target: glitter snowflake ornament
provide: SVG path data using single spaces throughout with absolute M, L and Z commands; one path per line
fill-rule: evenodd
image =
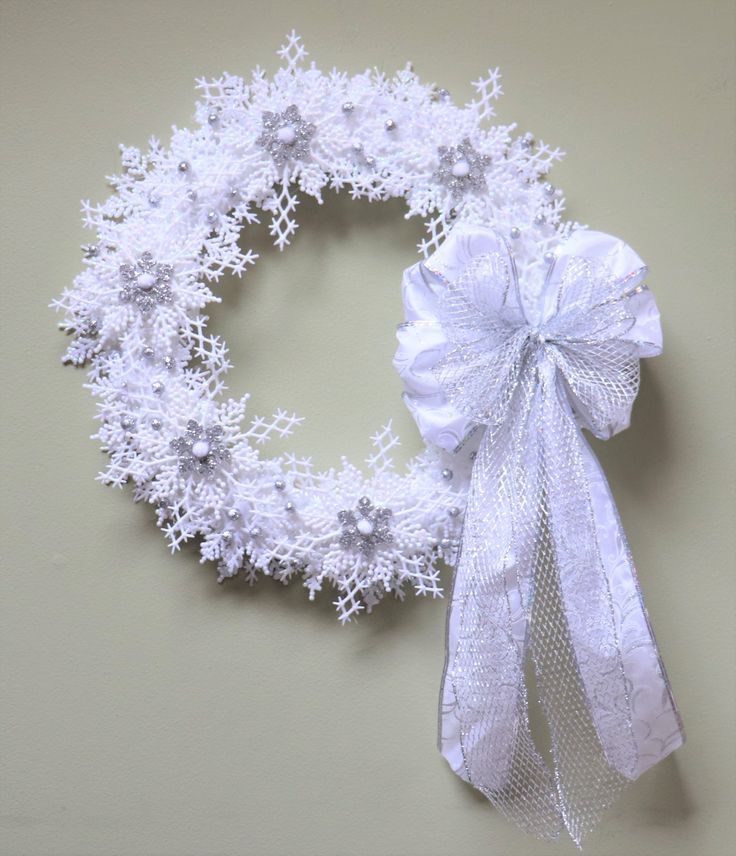
M 247 80 L 227 73 L 214 80 L 198 80 L 197 130 L 175 129 L 168 148 L 152 139 L 149 151 L 121 146 L 122 173 L 112 178 L 114 194 L 100 206 L 84 202 L 82 217 L 95 237 L 83 247 L 84 269 L 54 305 L 65 314 L 61 327 L 71 338 L 64 361 L 89 368 L 89 387 L 98 404 L 98 438 L 110 461 L 99 479 L 113 486 L 133 485 L 133 498 L 150 504 L 173 551 L 190 541 L 198 544 L 202 562 L 212 562 L 220 582 L 239 576 L 252 583 L 265 574 L 283 582 L 301 578 L 311 598 L 331 586 L 341 621 L 370 610 L 388 594 L 401 598 L 408 586 L 419 594 L 441 595 L 440 569 L 456 561 L 474 447 L 472 438 L 454 455 L 430 446 L 398 473 L 391 457 L 400 441 L 389 424 L 377 432 L 365 472 L 347 461 L 324 473 L 290 453 L 270 458 L 264 453 L 271 439 L 288 437 L 303 420 L 282 409 L 271 417 L 252 416 L 248 395 L 229 398 L 226 383 L 230 364 L 227 344 L 209 328 L 206 305 L 220 300 L 215 288 L 225 273 L 244 276 L 258 257 L 249 246 L 249 228 L 266 217 L 275 246 L 285 250 L 297 227 L 299 195 L 318 200 L 328 188 L 374 202 L 403 197 L 409 217 L 423 217 L 428 231 L 418 250 L 427 257 L 458 223 L 470 222 L 496 228 L 511 239 L 516 261 L 531 289 L 540 287 L 548 267 L 543 258 L 564 240 L 575 224 L 561 222 L 563 196 L 545 185 L 547 173 L 561 153 L 507 125 L 493 125 L 493 104 L 502 92 L 496 69 L 473 84 L 475 97 L 459 107 L 447 91 L 423 83 L 409 66 L 389 77 L 373 69 L 351 76 L 305 64 L 306 50 L 294 32 L 279 52 L 284 65 L 270 78 L 259 68 Z
M 348 510 L 339 511 L 338 519 L 342 525 L 342 532 L 339 543 L 344 547 L 351 548 L 356 548 L 366 557 L 370 559 L 378 545 L 389 544 L 393 541 L 393 535 L 390 529 L 389 521 L 393 513 L 390 509 L 381 507 L 375 508 L 369 497 L 361 497 L 356 511 Z
M 134 302 L 143 313 L 147 313 L 158 303 L 170 303 L 172 299 L 172 293 L 170 285 L 173 269 L 171 265 L 156 263 L 151 253 L 146 251 L 141 256 L 134 265 L 128 264 L 122 264 L 119 269 L 122 286 L 120 293 L 120 299 L 124 302 Z

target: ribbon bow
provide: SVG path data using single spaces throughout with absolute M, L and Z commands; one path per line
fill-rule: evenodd
M 580 427 L 603 439 L 627 427 L 639 384 L 639 359 L 661 352 L 660 318 L 652 295 L 642 281 L 648 270 L 629 246 L 607 235 L 579 230 L 560 248 L 535 300 L 522 293 L 513 259 L 500 235 L 484 228 L 456 227 L 434 256 L 404 272 L 404 300 L 407 322 L 399 328 L 395 363 L 405 383 L 405 399 L 426 441 L 455 452 L 474 430 L 483 429 L 471 475 L 462 542 L 448 615 L 447 656 L 441 696 L 439 747 L 453 769 L 524 829 L 541 838 L 556 838 L 564 828 L 578 845 L 625 784 L 679 746 L 685 737 L 639 590 L 633 563 L 608 485 Z M 531 674 L 551 746 L 547 762 L 530 727 L 530 688 L 524 673 Z

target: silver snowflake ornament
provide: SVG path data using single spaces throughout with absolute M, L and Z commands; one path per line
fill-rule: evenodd
M 448 188 L 454 196 L 461 196 L 469 191 L 481 191 L 487 188 L 485 172 L 492 162 L 490 156 L 479 154 L 471 144 L 469 139 L 465 138 L 460 145 L 450 147 L 442 146 L 438 147 L 439 159 L 439 165 L 434 177 L 438 182 Z
M 381 507 L 376 508 L 368 497 L 362 497 L 359 501 L 357 510 L 343 510 L 338 513 L 338 519 L 342 526 L 342 532 L 340 538 L 340 544 L 345 548 L 357 548 L 366 558 L 373 555 L 378 545 L 391 543 L 394 539 L 389 524 L 393 512 L 389 509 Z
M 221 463 L 230 462 L 231 455 L 223 440 L 223 429 L 217 424 L 206 429 L 194 420 L 188 420 L 185 436 L 172 440 L 170 445 L 172 450 L 178 455 L 179 461 L 178 467 L 180 473 L 185 474 L 194 473 L 200 475 L 211 475 Z
M 303 120 L 296 105 L 292 104 L 280 113 L 264 112 L 262 116 L 262 132 L 256 142 L 270 153 L 276 165 L 280 167 L 294 160 L 305 160 L 309 158 L 310 152 L 310 143 L 316 129 L 314 125 Z
M 172 265 L 157 263 L 150 252 L 145 252 L 132 264 L 122 264 L 119 269 L 122 286 L 120 293 L 120 299 L 124 302 L 134 302 L 143 313 L 150 312 L 156 304 L 172 303 L 173 296 L 170 284 L 173 272 Z

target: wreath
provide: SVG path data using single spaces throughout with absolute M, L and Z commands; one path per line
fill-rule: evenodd
M 389 78 L 375 69 L 353 76 L 308 65 L 301 39 L 293 32 L 279 52 L 284 65 L 270 78 L 258 68 L 248 81 L 232 75 L 197 82 L 196 129 L 174 129 L 168 150 L 152 138 L 147 152 L 122 146 L 123 173 L 110 178 L 115 193 L 100 206 L 84 203 L 82 216 L 96 238 L 84 247 L 84 269 L 54 305 L 66 314 L 61 328 L 72 337 L 63 361 L 88 368 L 88 387 L 98 402 L 99 440 L 110 461 L 99 479 L 118 488 L 132 482 L 134 500 L 150 503 L 172 550 L 198 539 L 202 562 L 216 562 L 218 582 L 240 575 L 252 583 L 263 573 L 283 582 L 301 578 L 312 600 L 327 583 L 335 588 L 337 613 L 343 622 L 410 585 L 420 594 L 440 595 L 440 565 L 456 565 L 448 625 L 447 661 L 442 693 L 440 748 L 454 769 L 530 833 L 552 839 L 564 828 L 578 844 L 625 781 L 637 776 L 683 741 L 682 729 L 641 599 L 631 558 L 605 479 L 580 430 L 605 438 L 626 427 L 638 386 L 638 360 L 661 350 L 659 317 L 641 259 L 623 242 L 562 219 L 564 199 L 547 174 L 561 152 L 511 125 L 493 124 L 494 103 L 502 92 L 497 68 L 474 83 L 475 97 L 461 107 L 446 90 L 421 82 L 410 65 Z M 228 345 L 208 328 L 207 304 L 220 301 L 213 288 L 226 273 L 243 276 L 258 257 L 238 244 L 265 215 L 275 246 L 284 251 L 295 231 L 299 194 L 321 201 L 325 188 L 378 202 L 400 197 L 427 224 L 418 262 L 403 273 L 404 321 L 394 362 L 426 448 L 399 473 L 391 457 L 399 440 L 389 423 L 375 432 L 366 471 L 345 460 L 325 472 L 293 454 L 262 456 L 261 446 L 295 431 L 302 418 L 282 409 L 267 419 L 249 414 L 248 396 L 227 397 Z M 552 770 L 548 769 L 530 733 L 524 667 L 530 657 L 536 669 L 539 695 L 552 738 Z

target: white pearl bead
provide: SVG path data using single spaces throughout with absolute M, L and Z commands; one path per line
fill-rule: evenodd
M 368 519 L 364 518 L 359 520 L 357 524 L 357 528 L 360 533 L 365 536 L 371 535 L 374 531 L 374 524 Z
M 147 290 L 151 288 L 155 285 L 156 281 L 156 277 L 150 273 L 143 273 L 137 277 L 137 286 L 142 289 Z
M 452 167 L 452 172 L 453 176 L 458 177 L 466 177 L 470 171 L 470 167 L 467 161 L 462 159 L 454 163 Z
M 193 444 L 192 449 L 192 453 L 195 457 L 200 458 L 206 457 L 210 450 L 209 443 L 205 440 L 198 440 Z
M 282 143 L 289 145 L 293 144 L 296 138 L 296 130 L 291 124 L 278 129 L 277 134 L 277 139 Z

